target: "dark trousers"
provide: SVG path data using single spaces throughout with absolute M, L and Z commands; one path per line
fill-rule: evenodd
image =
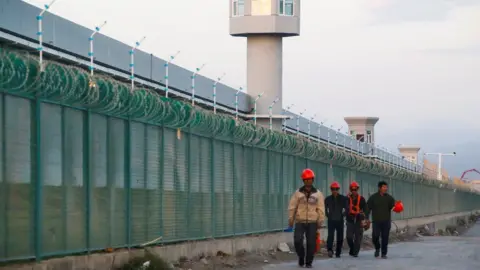
M 380 222 L 373 222 L 372 227 L 372 240 L 376 250 L 380 250 L 381 248 L 381 254 L 383 255 L 387 255 L 388 249 L 389 236 L 391 227 L 391 221 L 384 221 Z M 380 243 L 380 236 L 381 238 L 381 246 Z
M 347 222 L 347 242 L 349 246 L 351 255 L 358 254 L 360 250 L 363 237 L 363 229 L 361 226 L 361 222 L 359 221 L 357 222 Z
M 341 253 L 343 243 L 344 235 L 344 222 L 343 220 L 337 221 L 332 220 L 328 220 L 327 226 L 328 226 L 327 248 L 328 251 L 332 251 L 333 253 L 333 245 L 335 233 L 336 231 L 336 240 L 337 238 L 336 247 L 336 255 L 340 255 Z
M 295 227 L 294 236 L 294 243 L 295 249 L 300 261 L 304 262 L 307 264 L 311 264 L 313 261 L 315 251 L 316 243 L 316 239 L 317 223 L 296 223 Z M 304 236 L 306 237 L 306 255 L 305 250 L 303 242 Z

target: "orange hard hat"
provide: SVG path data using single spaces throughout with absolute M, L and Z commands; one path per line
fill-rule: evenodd
M 359 184 L 355 181 L 354 181 L 350 184 L 350 188 L 359 188 Z
M 304 169 L 301 175 L 302 180 L 314 179 L 315 175 L 313 171 L 313 170 L 306 168 L 308 169 Z
M 330 188 L 340 188 L 340 186 L 338 182 L 336 181 L 334 181 L 330 186 Z
M 403 212 L 404 208 L 402 201 L 396 201 L 395 206 L 394 204 L 393 210 L 394 212 L 399 213 Z

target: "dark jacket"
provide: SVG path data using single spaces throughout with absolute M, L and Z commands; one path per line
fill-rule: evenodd
M 346 197 L 347 209 L 347 214 L 346 221 L 350 223 L 355 223 L 359 222 L 367 217 L 368 211 L 368 209 L 366 201 L 364 197 L 360 195 L 357 196 L 350 201 L 351 194 Z M 356 209 L 357 203 L 358 205 L 358 200 L 360 200 L 359 207 L 361 209 Z M 361 212 L 358 214 L 356 214 L 351 210 Z
M 390 194 L 386 193 L 382 195 L 378 192 L 372 195 L 371 195 L 367 202 L 368 208 L 372 215 L 372 222 L 380 222 L 391 221 L 391 211 L 395 204 L 395 200 Z
M 346 196 L 339 194 L 336 196 L 331 195 L 325 198 L 325 214 L 328 219 L 328 220 L 337 221 L 343 221 L 344 218 L 347 210 L 346 208 L 347 206 Z

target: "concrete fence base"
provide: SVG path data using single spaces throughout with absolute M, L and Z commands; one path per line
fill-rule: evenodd
M 238 252 L 249 252 L 262 251 L 276 249 L 280 243 L 286 243 L 291 244 L 293 241 L 293 233 L 279 232 L 281 233 L 271 233 L 254 236 L 245 236 L 232 238 L 203 241 L 188 242 L 164 246 L 158 246 L 141 249 L 121 250 L 105 254 L 95 254 L 80 256 L 73 256 L 46 260 L 40 263 L 21 265 L 13 265 L 2 267 L 1 269 L 42 270 L 105 269 L 110 269 L 124 265 L 130 258 L 142 256 L 147 252 L 150 252 L 170 261 L 176 261 L 183 257 L 191 258 L 199 256 L 213 256 L 219 251 L 229 254 L 235 254 Z M 463 218 L 467 218 L 477 211 L 465 212 L 439 215 L 401 220 L 394 221 L 395 225 L 392 226 L 392 231 L 406 230 L 410 233 L 416 233 L 417 229 L 426 225 L 434 226 L 436 230 L 440 229 L 444 230 L 446 226 L 456 224 L 457 219 Z M 325 240 L 327 236 L 326 228 L 321 230 L 321 236 Z M 371 236 L 371 229 L 370 229 L 364 233 Z

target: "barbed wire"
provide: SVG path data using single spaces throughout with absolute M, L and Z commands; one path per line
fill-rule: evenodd
M 0 91 L 31 97 L 39 97 L 70 106 L 87 108 L 94 112 L 118 117 L 131 119 L 178 129 L 184 129 L 190 132 L 211 136 L 226 138 L 236 142 L 251 146 L 263 148 L 350 168 L 355 170 L 400 180 L 412 181 L 433 182 L 420 174 L 386 164 L 374 159 L 370 159 L 356 153 L 331 146 L 302 137 L 275 131 L 241 120 L 236 121 L 234 117 L 226 114 L 215 114 L 211 111 L 198 107 L 194 107 L 188 103 L 164 97 L 154 90 L 145 88 L 139 88 L 132 91 L 128 84 L 117 81 L 111 77 L 99 74 L 91 78 L 87 71 L 75 66 L 71 66 L 48 60 L 44 61 L 45 68 L 44 72 L 40 72 L 38 58 L 31 54 L 6 47 L 0 47 Z

